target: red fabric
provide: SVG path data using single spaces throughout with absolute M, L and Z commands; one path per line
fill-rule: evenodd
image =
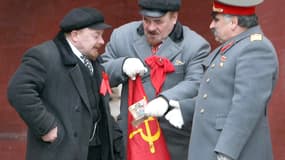
M 107 92 L 110 94 L 112 94 L 112 91 L 110 87 L 108 75 L 104 72 L 102 72 L 102 80 L 100 88 L 100 94 L 101 94 L 105 96 Z
M 158 50 L 160 47 L 162 43 L 161 41 L 160 43 L 154 46 L 152 46 L 151 50 L 153 55 L 155 55 L 158 51 Z
M 232 47 L 235 42 L 233 41 L 231 41 L 231 42 L 221 48 L 221 52 L 222 54 L 230 48 Z
M 216 12 L 225 14 L 238 15 L 251 15 L 255 14 L 255 6 L 244 7 L 234 6 L 227 5 L 216 1 L 214 1 L 213 6 L 213 11 Z
M 136 127 L 131 124 L 134 119 L 130 112 L 128 112 L 128 133 L 127 156 L 127 160 L 170 160 L 170 157 L 161 128 L 160 127 L 157 119 L 153 117 L 150 117 Z M 146 100 L 146 95 L 142 83 L 141 79 L 138 75 L 135 81 L 129 79 L 128 86 L 128 105 L 130 106 L 135 103 L 144 99 Z
M 150 73 L 151 79 L 152 84 L 155 89 L 156 93 L 157 96 L 159 94 L 164 83 L 166 76 L 167 73 L 174 72 L 175 70 L 175 69 L 172 63 L 166 58 L 161 57 L 154 55 L 145 59 L 145 61 L 149 66 L 151 70 L 151 75 Z

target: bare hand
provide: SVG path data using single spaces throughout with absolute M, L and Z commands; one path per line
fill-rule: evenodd
M 52 143 L 53 142 L 57 139 L 57 135 L 58 129 L 56 126 L 55 128 L 51 129 L 47 134 L 41 137 L 44 142 L 48 142 Z

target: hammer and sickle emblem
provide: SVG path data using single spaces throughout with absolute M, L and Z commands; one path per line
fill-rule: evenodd
M 146 129 L 146 134 L 144 134 L 142 128 L 140 128 L 130 133 L 129 138 L 130 139 L 132 139 L 136 134 L 140 134 L 140 135 L 144 141 L 145 141 L 149 144 L 150 150 L 151 153 L 155 153 L 155 149 L 154 142 L 158 140 L 160 136 L 161 132 L 160 126 L 159 128 L 158 126 L 158 128 L 155 134 L 153 135 L 152 135 L 149 124 L 148 122 L 156 119 L 152 118 L 154 117 L 149 117 L 148 119 L 144 121 L 144 122 Z M 157 125 L 157 127 L 158 125 L 159 127 L 158 120 L 157 122 L 156 120 Z

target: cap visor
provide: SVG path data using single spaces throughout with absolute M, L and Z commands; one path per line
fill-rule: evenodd
M 88 28 L 96 29 L 97 30 L 101 30 L 105 29 L 112 28 L 112 26 L 104 23 L 99 23 L 92 25 L 88 26 Z
M 151 17 L 163 17 L 161 16 L 165 15 L 166 12 L 162 11 L 150 10 L 145 9 L 141 9 L 140 12 L 141 15 Z

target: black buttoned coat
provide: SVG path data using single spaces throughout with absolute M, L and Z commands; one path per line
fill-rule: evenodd
M 8 90 L 8 98 L 11 104 L 16 110 L 28 126 L 26 160 L 87 160 L 90 134 L 93 128 L 91 110 L 88 97 L 81 70 L 78 64 L 79 60 L 75 57 L 62 35 L 54 40 L 45 42 L 28 50 L 25 54 L 19 67 L 9 83 Z M 101 139 L 102 145 L 102 156 L 104 160 L 114 160 L 113 139 L 120 137 L 117 126 L 110 114 L 108 103 L 108 93 L 106 96 L 100 95 L 102 118 L 98 126 L 99 133 L 105 138 Z M 55 142 L 51 143 L 42 142 L 41 136 L 46 135 L 54 126 L 58 126 L 58 137 Z M 98 73 L 101 73 L 104 69 L 98 64 Z M 101 74 L 98 77 L 100 83 L 102 79 Z M 116 131 L 115 135 L 114 127 Z

